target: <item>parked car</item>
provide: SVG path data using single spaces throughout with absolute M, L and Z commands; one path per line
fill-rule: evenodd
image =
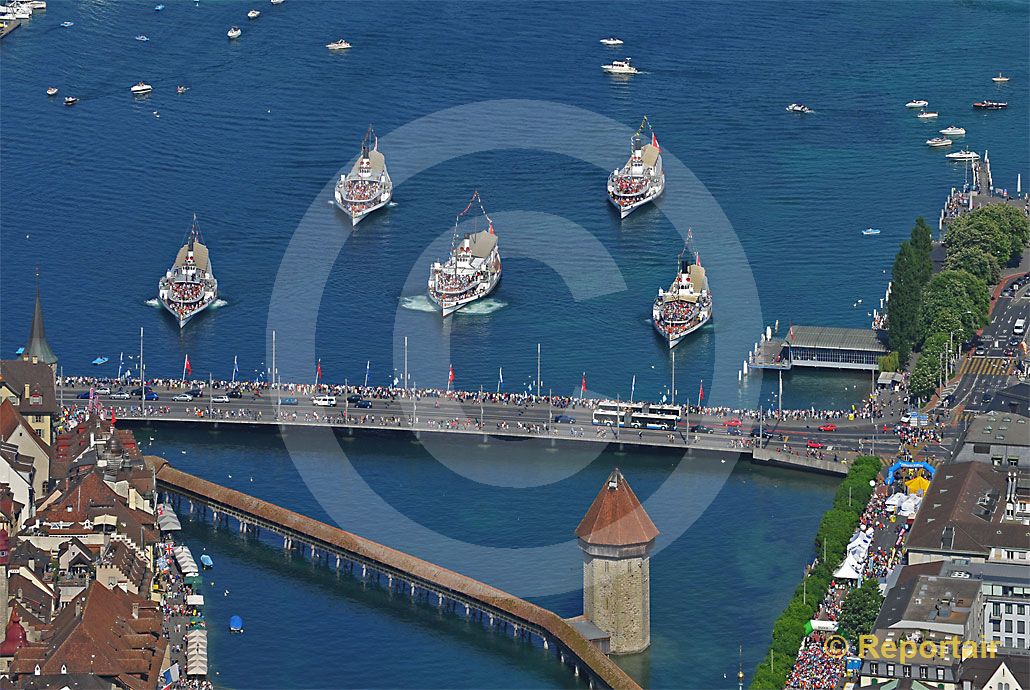
M 96 393 L 100 395 L 111 395 L 111 390 L 109 386 L 104 385 L 96 388 Z
M 289 397 L 287 398 L 283 398 L 279 401 L 281 405 L 292 405 L 290 406 L 298 405 L 298 399 L 294 397 Z
M 694 425 L 690 427 L 691 433 L 700 433 L 711 434 L 715 432 L 712 428 L 702 425 Z
M 987 351 L 985 347 L 982 345 L 976 347 L 975 351 L 975 355 L 980 356 L 985 355 Z
M 826 423 L 819 427 L 819 430 L 825 432 L 832 432 L 838 429 L 837 425 L 833 423 Z
M 222 395 L 214 396 L 211 400 L 212 403 L 229 403 L 230 399 L 228 395 Z
M 827 445 L 819 441 L 811 440 L 807 440 L 806 446 L 811 449 L 824 449 Z
M 114 393 L 109 397 L 113 400 L 127 400 L 131 398 L 130 393 L 123 391 L 119 391 Z
M 563 423 L 572 424 L 576 423 L 576 419 L 568 415 L 560 414 L 555 416 L 553 421 L 556 423 Z
M 981 402 L 984 403 L 988 403 L 991 401 L 992 397 L 991 393 L 986 392 L 982 394 L 981 398 Z
M 173 401 L 180 402 L 190 402 L 194 400 L 193 396 L 187 393 L 181 393 L 172 397 Z
M 353 405 L 359 409 L 372 409 L 373 405 L 371 400 L 360 399 Z

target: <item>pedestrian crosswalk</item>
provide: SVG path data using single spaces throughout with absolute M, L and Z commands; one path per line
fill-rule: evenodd
M 990 375 L 1003 376 L 1011 373 L 1012 365 L 1012 360 L 1004 357 L 971 357 L 963 362 L 960 372 L 963 375 L 973 374 L 974 375 Z

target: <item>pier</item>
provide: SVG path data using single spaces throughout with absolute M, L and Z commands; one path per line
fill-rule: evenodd
M 444 611 L 492 631 L 544 649 L 592 688 L 611 688 L 615 690 L 641 690 L 635 681 L 565 620 L 550 611 L 471 578 L 259 499 L 178 470 L 162 458 L 149 456 L 144 459 L 154 473 L 157 489 L 180 513 L 211 520 L 215 528 L 236 528 L 241 535 L 257 538 L 263 533 L 275 534 L 288 552 L 307 556 L 310 560 Z
M 869 371 L 878 371 L 880 358 L 888 353 L 885 332 L 869 328 L 845 328 L 804 326 L 796 325 L 791 328 L 786 338 L 780 338 L 768 333 L 749 355 L 747 363 L 748 368 L 788 371 L 795 367 Z

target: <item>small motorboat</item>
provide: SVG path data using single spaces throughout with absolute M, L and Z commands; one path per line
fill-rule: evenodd
M 65 28 L 69 28 L 73 26 L 74 26 L 74 22 L 70 21 L 66 21 L 61 23 L 61 26 Z
M 253 10 L 248 11 L 247 15 L 248 19 L 252 19 L 250 20 L 256 19 L 260 16 L 261 12 L 255 9 L 251 9 Z
M 605 64 L 601 66 L 603 71 L 610 74 L 617 75 L 632 75 L 639 74 L 639 70 L 630 63 L 631 58 L 628 57 L 622 60 L 614 60 L 609 64 Z
M 973 109 L 1004 109 L 1008 107 L 1008 103 L 990 100 L 985 100 L 973 103 Z
M 279 5 L 283 4 L 284 0 L 270 0 L 271 4 L 274 5 Z
M 1002 72 L 999 72 L 997 76 L 992 77 L 992 81 L 996 83 L 1007 83 L 1011 78 L 1004 76 Z
M 189 89 L 187 86 L 183 85 L 178 85 L 176 88 L 176 93 L 182 95 L 180 94 L 185 94 Z
M 946 154 L 946 158 L 955 161 L 961 161 L 965 162 L 970 161 L 975 161 L 981 159 L 978 153 L 964 149 L 964 150 L 959 151 Z
M 97 366 L 103 365 L 109 361 L 109 358 L 105 357 L 97 357 L 92 361 L 92 365 Z
M 934 119 L 938 117 L 940 113 L 933 111 L 922 111 L 916 115 L 920 119 Z
M 243 625 L 243 621 L 241 617 L 237 615 L 233 615 L 230 619 L 229 624 L 230 632 L 236 634 L 242 634 L 244 630 Z
M 237 26 L 232 26 L 227 32 L 227 37 L 230 39 L 235 39 L 241 36 L 242 30 Z
M 135 36 L 135 40 L 142 42 L 147 42 L 150 40 L 149 37 L 143 34 L 142 34 Z
M 326 44 L 326 48 L 332 51 L 349 49 L 353 46 L 350 43 L 343 39 L 339 39 L 339 40 Z
M 213 568 L 213 561 L 211 557 L 207 554 L 201 554 L 200 559 L 201 563 L 204 569 L 209 569 Z
M 934 137 L 925 141 L 926 144 L 931 147 L 944 147 L 949 146 L 954 142 L 950 139 L 945 137 Z
M 928 105 L 928 101 L 924 100 L 913 100 L 906 103 L 906 108 L 923 108 Z
M 947 136 L 961 136 L 966 134 L 966 129 L 952 125 L 943 129 L 939 130 L 940 134 Z
M 156 11 L 161 11 L 166 7 L 162 4 L 159 4 L 154 7 L 155 12 Z
M 52 97 L 57 95 L 59 91 L 57 87 L 51 87 L 47 88 L 46 92 L 49 97 Z
M 135 95 L 145 95 L 151 93 L 154 87 L 142 81 L 130 87 L 130 91 Z
M 623 45 L 624 41 L 616 37 L 610 36 L 612 37 L 603 38 L 599 41 L 602 45 L 611 46 L 618 46 Z
M 76 97 L 72 96 L 67 96 L 64 100 L 64 105 L 69 106 L 73 106 L 80 100 Z
M 881 231 L 879 229 L 870 227 L 862 231 L 862 234 L 866 236 L 879 235 Z
M 801 113 L 803 114 L 812 112 L 812 109 L 805 105 L 800 103 L 791 103 L 786 107 L 786 111 L 796 113 Z

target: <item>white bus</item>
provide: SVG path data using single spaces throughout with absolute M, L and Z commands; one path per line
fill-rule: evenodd
M 641 428 L 658 429 L 671 431 L 675 429 L 680 417 L 680 408 L 672 405 L 650 404 L 643 409 L 632 414 L 630 422 L 633 428 Z
M 598 404 L 593 413 L 592 424 L 602 426 L 611 426 L 626 427 L 630 422 L 630 417 L 635 413 L 643 410 L 644 405 L 640 403 L 629 403 L 613 401 L 606 401 Z

